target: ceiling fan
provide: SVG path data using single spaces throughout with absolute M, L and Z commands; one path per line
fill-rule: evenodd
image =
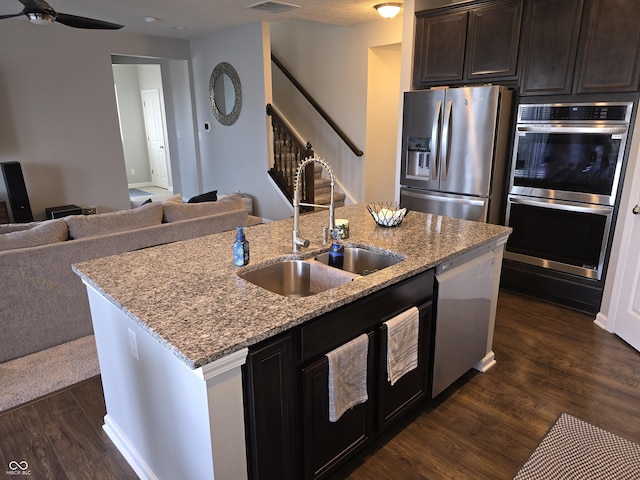
M 59 13 L 54 10 L 45 0 L 19 0 L 24 6 L 23 11 L 16 14 L 0 15 L 0 19 L 12 18 L 24 15 L 28 18 L 30 22 L 39 25 L 44 25 L 57 22 L 71 27 L 89 29 L 121 29 L 123 25 L 108 22 L 69 14 Z

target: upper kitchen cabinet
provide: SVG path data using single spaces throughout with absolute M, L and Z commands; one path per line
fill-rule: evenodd
M 640 29 L 638 25 L 640 18 L 640 0 L 587 0 L 587 8 L 582 28 L 584 41 L 579 52 L 578 70 L 580 75 L 575 81 L 575 93 L 629 92 L 638 91 L 640 84 Z
M 517 79 L 517 60 L 522 12 L 522 0 L 494 0 L 483 2 L 475 2 L 472 6 L 467 5 L 422 12 L 416 14 L 416 35 L 414 61 L 414 86 L 418 88 L 437 85 L 489 81 L 508 81 Z
M 414 82 L 415 86 L 459 81 L 463 79 L 464 57 L 468 15 L 466 11 L 461 12 L 432 15 L 418 15 L 416 19 L 416 32 L 414 70 Z
M 523 30 L 523 46 L 521 54 L 522 71 L 520 84 L 522 95 L 537 95 L 624 92 L 637 91 L 639 86 L 640 58 L 640 31 L 636 25 L 640 15 L 640 2 L 636 0 L 529 0 Z
M 567 94 L 571 93 L 573 77 L 583 6 L 583 0 L 531 0 L 528 5 L 523 35 L 523 42 L 521 88 L 521 94 Z

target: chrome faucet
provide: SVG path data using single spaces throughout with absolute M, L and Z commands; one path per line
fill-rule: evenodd
M 300 247 L 309 247 L 310 241 L 299 237 L 299 224 L 300 206 L 316 207 L 329 209 L 329 217 L 327 230 L 323 229 L 323 245 L 327 240 L 327 232 L 331 233 L 335 229 L 334 220 L 334 192 L 335 178 L 331 167 L 322 159 L 310 157 L 304 160 L 298 167 L 296 172 L 293 198 L 294 216 L 294 224 L 292 234 L 292 249 L 293 253 L 297 253 Z M 316 204 L 304 203 L 300 203 L 300 177 L 303 173 L 306 166 L 313 162 L 318 163 L 327 170 L 330 178 L 330 206 Z

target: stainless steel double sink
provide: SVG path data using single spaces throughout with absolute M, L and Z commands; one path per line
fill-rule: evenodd
M 309 259 L 299 260 L 286 259 L 242 273 L 238 275 L 245 280 L 265 289 L 286 297 L 303 297 L 313 295 L 339 286 L 360 276 L 367 275 L 402 261 L 402 258 L 394 255 L 375 251 L 360 247 L 350 247 L 345 247 L 343 265 L 341 269 L 329 265 L 329 252 L 324 253 Z

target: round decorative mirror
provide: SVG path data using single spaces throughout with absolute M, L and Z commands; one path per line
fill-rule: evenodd
M 210 78 L 209 87 L 209 98 L 212 111 L 217 120 L 223 125 L 229 126 L 235 123 L 239 116 L 242 104 L 242 91 L 239 77 L 233 66 L 225 62 L 220 62 L 213 70 Z

